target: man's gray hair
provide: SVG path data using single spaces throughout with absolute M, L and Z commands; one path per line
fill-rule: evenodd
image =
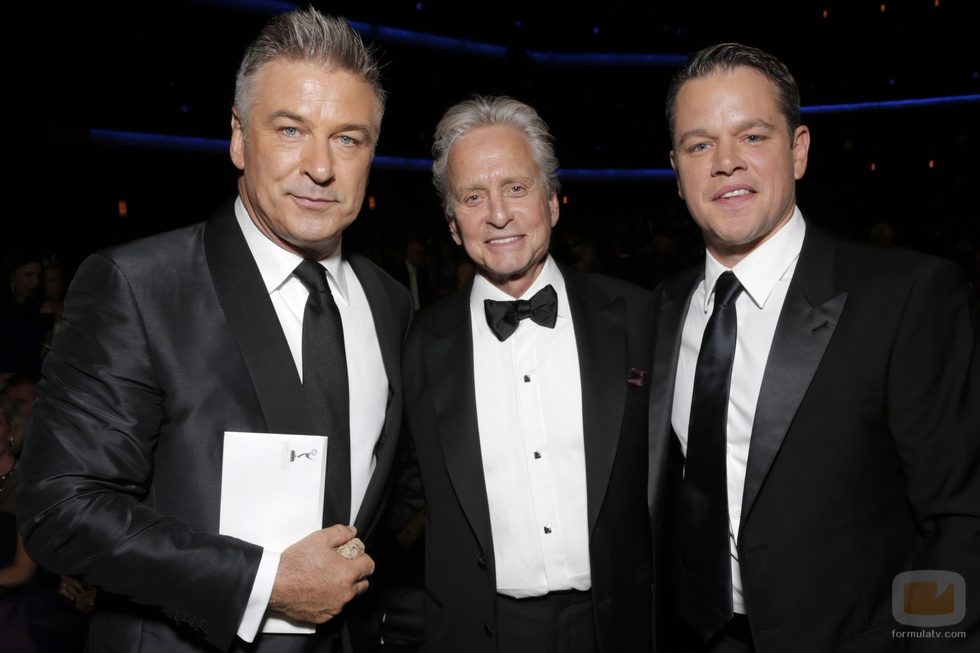
M 245 124 L 256 93 L 256 78 L 264 65 L 274 60 L 307 61 L 346 71 L 359 77 L 373 88 L 378 102 L 377 124 L 379 128 L 384 111 L 386 95 L 380 83 L 380 68 L 371 50 L 363 42 L 360 36 L 345 19 L 325 16 L 312 7 L 287 12 L 274 17 L 247 48 L 237 73 L 234 102 L 241 122 Z
M 445 113 L 436 128 L 432 150 L 434 161 L 432 167 L 434 184 L 442 200 L 446 217 L 453 217 L 452 207 L 453 199 L 448 177 L 448 159 L 451 148 L 459 138 L 478 127 L 501 125 L 509 125 L 519 130 L 528 138 L 533 158 L 549 195 L 560 188 L 557 172 L 558 162 L 554 149 L 552 137 L 545 122 L 531 106 L 512 98 L 504 96 L 475 96 L 470 99 L 456 104 Z

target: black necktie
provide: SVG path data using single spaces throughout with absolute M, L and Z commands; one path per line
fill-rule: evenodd
M 557 314 L 557 293 L 551 285 L 546 285 L 528 300 L 503 301 L 485 300 L 485 312 L 488 325 L 491 330 L 500 341 L 504 341 L 515 332 L 521 320 L 528 318 L 540 325 L 549 328 L 553 328 L 556 322 Z
M 310 292 L 304 310 L 302 351 L 304 391 L 318 434 L 328 436 L 327 467 L 327 483 L 324 501 L 324 526 L 349 523 L 351 499 L 349 413 L 349 392 L 343 328 L 340 312 L 328 286 L 324 268 L 314 260 L 304 260 L 293 272 Z
M 696 367 L 679 520 L 681 575 L 678 585 L 680 613 L 691 628 L 706 642 L 733 618 L 726 453 L 728 404 L 737 329 L 735 300 L 743 288 L 731 271 L 726 271 L 717 280 L 714 292 L 714 310 L 705 328 Z

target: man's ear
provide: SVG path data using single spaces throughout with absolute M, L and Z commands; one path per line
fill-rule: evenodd
M 245 165 L 244 156 L 244 141 L 245 137 L 244 130 L 244 126 L 238 115 L 237 108 L 232 107 L 231 116 L 231 136 L 229 150 L 230 156 L 233 163 L 239 170 L 244 170 Z
M 793 141 L 794 179 L 798 180 L 803 177 L 807 166 L 808 156 L 808 152 L 810 144 L 810 133 L 808 127 L 801 125 L 795 131 Z
M 459 231 L 458 223 L 457 219 L 453 216 L 447 215 L 448 226 L 452 238 L 456 244 L 461 246 L 463 243 Z
M 675 158 L 675 154 L 673 149 L 671 149 L 669 155 L 671 167 L 674 172 L 677 185 L 677 191 L 679 196 L 683 201 L 684 197 L 683 192 L 681 187 L 680 180 Z

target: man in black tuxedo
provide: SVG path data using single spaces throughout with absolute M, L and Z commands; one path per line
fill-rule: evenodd
M 230 156 L 241 172 L 237 199 L 206 222 L 95 254 L 80 267 L 67 301 L 63 327 L 48 357 L 23 467 L 20 518 L 28 552 L 41 564 L 98 586 L 102 590 L 90 634 L 90 649 L 159 652 L 221 650 L 293 651 L 349 649 L 342 608 L 365 589 L 374 564 L 366 553 L 349 561 L 333 550 L 356 535 L 367 539 L 380 511 L 401 421 L 400 346 L 411 313 L 407 292 L 364 258 L 341 251 L 342 232 L 359 214 L 385 103 L 376 63 L 349 24 L 308 9 L 275 17 L 246 52 L 237 78 Z M 328 454 L 324 527 L 279 553 L 218 533 L 223 433 L 231 431 L 327 435 Z M 321 626 L 314 635 L 257 634 L 266 612 Z
M 706 241 L 705 265 L 667 280 L 656 290 L 656 349 L 651 411 L 651 474 L 656 520 L 664 520 L 673 472 L 667 462 L 674 439 L 685 456 L 677 506 L 676 608 L 686 629 L 678 635 L 678 650 L 783 652 L 892 651 L 917 644 L 929 650 L 963 650 L 976 634 L 980 581 L 977 553 L 980 549 L 980 444 L 978 362 L 975 325 L 962 276 L 952 264 L 920 254 L 840 242 L 803 218 L 795 202 L 795 183 L 805 172 L 811 133 L 800 123 L 799 90 L 786 66 L 769 54 L 738 44 L 722 44 L 698 52 L 675 79 L 668 94 L 667 112 L 679 192 Z M 924 617 L 937 612 L 936 631 L 967 632 L 967 638 L 914 638 Z M 937 597 L 952 574 L 956 574 L 948 596 Z
M 578 273 L 555 262 L 548 254 L 551 232 L 559 216 L 557 163 L 546 125 L 532 108 L 512 98 L 475 98 L 450 108 L 436 129 L 433 171 L 454 241 L 464 247 L 480 273 L 470 285 L 418 313 L 406 341 L 403 365 L 408 425 L 414 439 L 426 504 L 425 645 L 431 651 L 584 652 L 644 651 L 650 648 L 650 524 L 646 499 L 648 396 L 646 376 L 652 353 L 650 293 L 614 279 Z

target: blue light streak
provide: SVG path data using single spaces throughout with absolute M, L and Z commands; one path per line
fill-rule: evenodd
M 687 61 L 686 55 L 675 54 L 633 53 L 569 53 L 534 51 L 527 51 L 526 55 L 529 60 L 537 64 L 557 66 L 638 67 L 681 68 Z
M 890 110 L 912 108 L 927 106 L 935 106 L 974 103 L 980 102 L 980 94 L 972 95 L 952 96 L 898 100 L 839 104 L 815 105 L 800 108 L 802 114 L 839 113 L 879 110 Z

